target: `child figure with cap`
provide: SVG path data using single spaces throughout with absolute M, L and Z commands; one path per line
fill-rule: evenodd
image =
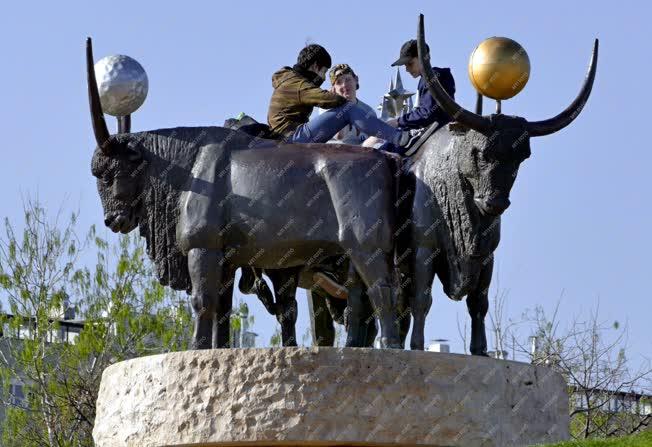
M 399 66 L 404 65 L 407 72 L 414 78 L 419 78 L 418 87 L 419 103 L 417 107 L 395 119 L 387 120 L 388 124 L 403 130 L 419 130 L 427 128 L 423 135 L 427 136 L 437 129 L 453 120 L 437 103 L 429 92 L 426 80 L 422 75 L 420 64 L 418 58 L 417 42 L 413 39 L 404 43 L 401 48 L 399 58 L 390 66 Z M 433 67 L 433 71 L 441 84 L 452 99 L 454 99 L 455 89 L 455 82 L 449 68 Z M 414 146 L 410 149 L 398 148 L 388 141 L 379 148 L 391 152 L 397 152 L 409 156 L 418 147 Z M 428 44 L 426 46 L 428 58 L 430 56 Z

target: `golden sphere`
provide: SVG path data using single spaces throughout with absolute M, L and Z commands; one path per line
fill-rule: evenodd
M 468 71 L 471 82 L 478 92 L 487 97 L 498 100 L 509 99 L 521 91 L 529 79 L 530 71 L 530 63 L 529 58 L 524 48 L 514 40 L 504 37 L 492 37 L 483 41 L 475 48 L 470 57 Z

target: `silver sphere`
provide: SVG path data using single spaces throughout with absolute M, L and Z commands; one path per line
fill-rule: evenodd
M 125 55 L 113 55 L 102 58 L 94 66 L 102 108 L 105 113 L 114 116 L 125 116 L 134 112 L 143 104 L 148 92 L 148 77 L 142 66 L 134 59 Z

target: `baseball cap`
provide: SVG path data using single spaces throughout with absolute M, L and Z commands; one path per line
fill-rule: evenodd
M 404 43 L 401 48 L 399 58 L 390 66 L 394 66 L 405 65 L 411 59 L 418 56 L 417 42 L 414 38 Z M 426 43 L 426 48 L 429 54 L 429 47 Z

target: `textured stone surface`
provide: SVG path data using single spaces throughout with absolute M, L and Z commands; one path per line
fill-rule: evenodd
M 94 436 L 97 447 L 121 446 L 319 445 L 519 446 L 568 438 L 568 401 L 562 377 L 547 369 L 526 364 L 472 356 L 415 351 L 348 348 L 272 348 L 268 349 L 227 349 L 181 352 L 140 358 L 115 364 L 104 371 L 98 400 Z

